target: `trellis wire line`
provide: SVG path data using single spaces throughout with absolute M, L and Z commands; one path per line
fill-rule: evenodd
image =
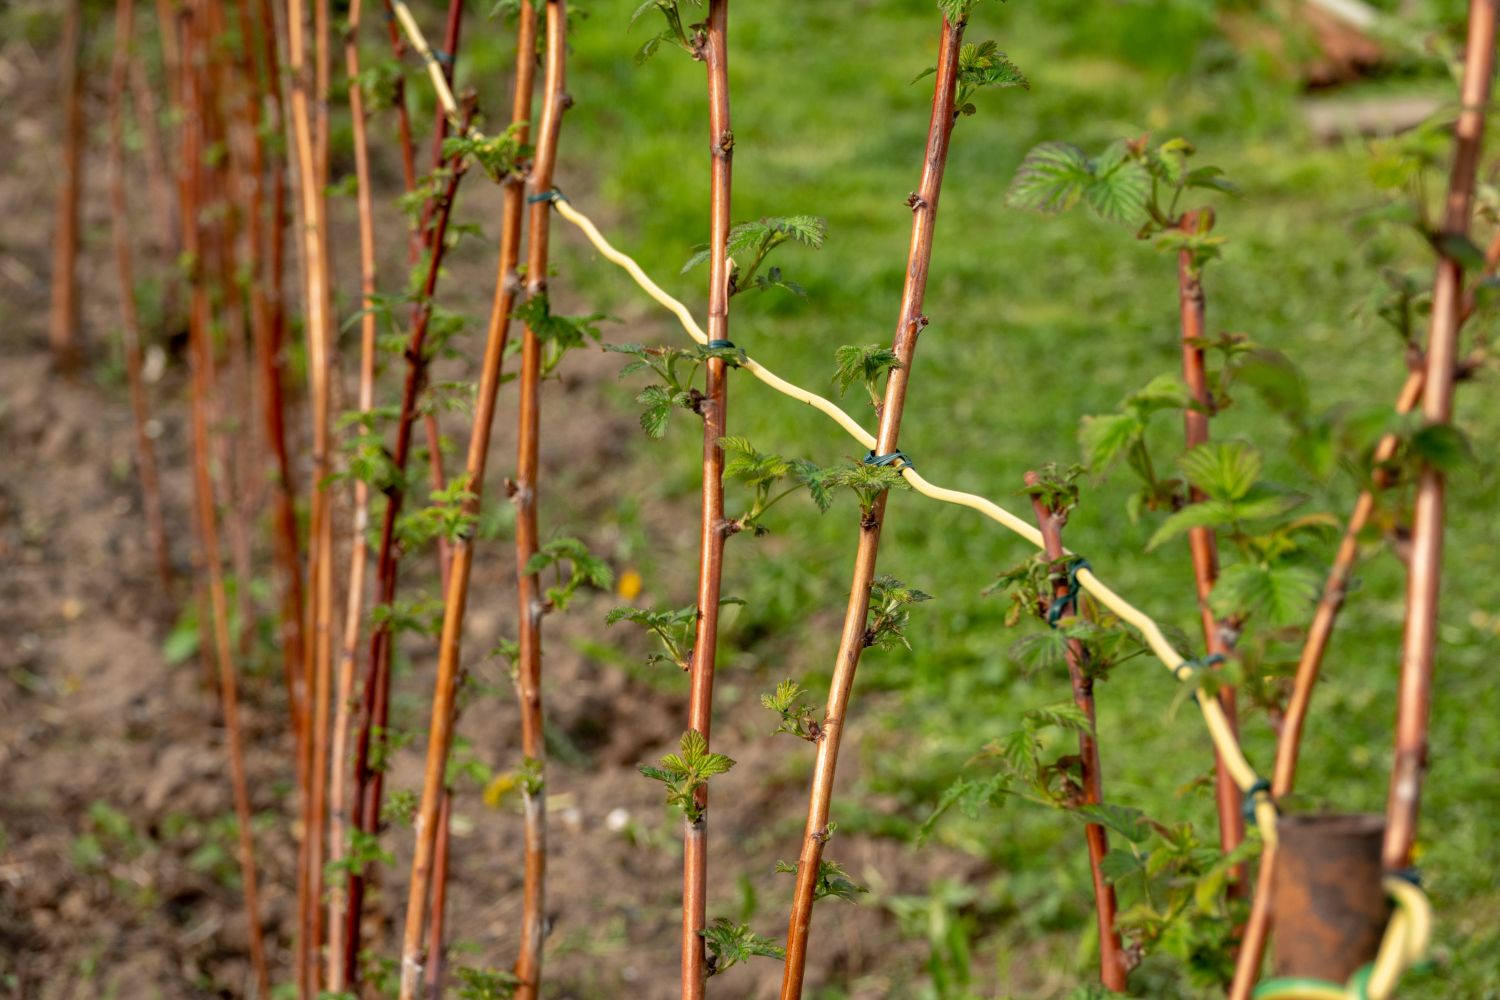
M 1424 893 L 1411 883 L 1387 880 L 1387 888 L 1401 904 L 1389 924 L 1365 990 L 1370 1000 L 1384 1000 L 1391 995 L 1401 972 L 1424 954 L 1431 924 L 1431 905 Z M 1264 843 L 1275 846 L 1277 812 L 1267 787 L 1245 756 L 1216 698 L 1197 698 L 1208 732 L 1237 786 L 1254 802 L 1254 813 Z M 659 287 L 632 257 L 614 248 L 587 216 L 554 190 L 551 200 L 557 213 L 582 231 L 601 256 L 625 270 L 650 297 L 676 316 L 681 326 L 696 343 L 707 346 L 709 339 L 686 306 Z M 1139 632 L 1160 662 L 1180 680 L 1189 681 L 1197 674 L 1190 663 L 1174 649 L 1155 620 L 1111 589 L 1088 568 L 1080 568 L 1076 577 L 1087 593 Z M 899 471 L 914 491 L 928 498 L 969 508 L 990 518 L 1039 549 L 1044 545 L 1039 529 L 983 496 L 934 485 L 907 463 Z M 780 393 L 813 407 L 832 419 L 864 447 L 873 449 L 877 440 L 835 402 L 787 381 L 748 356 L 738 366 Z M 427 42 L 404 0 L 390 0 L 398 20 L 419 53 L 431 53 Z M 449 116 L 457 115 L 458 105 L 441 72 L 429 72 L 438 99 Z M 471 127 L 470 138 L 483 139 L 483 134 Z M 431 70 L 432 56 L 423 55 Z
M 1391 877 L 1383 884 L 1398 904 L 1382 940 L 1381 949 L 1362 988 L 1363 995 L 1345 992 L 1329 993 L 1324 985 L 1321 996 L 1370 1000 L 1388 1000 L 1402 972 L 1424 955 L 1430 935 L 1432 908 L 1425 894 L 1413 883 Z M 1253 799 L 1257 823 L 1266 845 L 1275 845 L 1277 813 L 1266 782 L 1261 779 L 1245 756 L 1216 698 L 1196 698 L 1209 733 L 1240 790 Z M 1077 569 L 1076 578 L 1084 590 L 1141 634 L 1158 659 L 1181 681 L 1192 681 L 1198 669 L 1171 646 L 1156 621 L 1119 595 L 1085 566 Z M 612 246 L 591 220 L 559 195 L 552 200 L 556 212 L 580 229 L 602 256 L 624 269 L 649 296 L 673 313 L 693 341 L 706 346 L 708 338 L 685 305 L 661 289 L 632 258 Z M 994 520 L 1040 549 L 1043 543 L 1039 530 L 983 496 L 933 485 L 907 463 L 899 471 L 916 492 L 930 498 L 972 509 Z M 738 366 L 773 388 L 826 414 L 867 447 L 874 447 L 874 437 L 833 401 L 788 382 L 747 356 Z M 1266 994 L 1289 1000 L 1303 993 Z
M 612 246 L 587 216 L 562 199 L 554 199 L 554 207 L 563 218 L 577 226 L 604 257 L 625 269 L 647 294 L 674 314 L 692 339 L 705 346 L 708 339 L 686 306 L 661 289 L 632 258 Z M 1183 671 L 1188 662 L 1172 647 L 1156 622 L 1103 583 L 1089 568 L 1078 569 L 1077 581 L 1107 608 L 1140 632 L 1161 662 L 1182 680 L 1192 675 Z M 969 508 L 987 516 L 1039 548 L 1044 544 L 1039 529 L 984 497 L 938 486 L 923 478 L 910 464 L 900 467 L 901 474 L 916 492 L 933 499 Z M 874 447 L 875 439 L 851 415 L 827 398 L 787 382 L 753 359 L 746 358 L 739 367 L 783 394 L 807 404 L 829 416 L 866 447 Z M 1234 739 L 1229 723 L 1215 700 L 1205 698 L 1198 701 L 1213 740 L 1220 749 L 1239 788 L 1250 795 L 1260 779 Z M 1265 841 L 1274 844 L 1275 810 L 1267 790 L 1254 790 L 1255 810 Z

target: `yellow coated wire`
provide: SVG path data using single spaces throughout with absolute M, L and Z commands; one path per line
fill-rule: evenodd
M 1402 971 L 1419 960 L 1426 949 L 1430 938 L 1432 913 L 1428 899 L 1418 887 L 1402 878 L 1391 876 L 1382 881 L 1385 891 L 1396 902 L 1396 909 L 1389 921 L 1376 960 L 1357 971 L 1345 985 L 1295 977 L 1271 980 L 1254 990 L 1254 1000 L 1390 1000 Z
M 1391 919 L 1367 987 L 1370 1000 L 1389 998 L 1401 973 L 1424 954 L 1431 931 L 1431 905 L 1420 888 L 1400 879 L 1387 879 L 1386 888 L 1399 904 Z M 1257 824 L 1267 848 L 1275 848 L 1277 812 L 1268 788 L 1248 761 L 1216 697 L 1196 699 L 1213 744 L 1233 781 L 1252 801 Z M 641 289 L 675 316 L 686 333 L 698 344 L 706 345 L 709 339 L 686 305 L 663 290 L 633 258 L 614 247 L 589 218 L 556 192 L 552 204 L 559 215 L 579 229 L 602 256 L 626 271 Z M 1181 681 L 1191 681 L 1197 670 L 1169 642 L 1156 621 L 1110 588 L 1087 567 L 1077 569 L 1076 579 L 1098 602 L 1136 630 L 1163 665 Z M 909 462 L 898 470 L 914 491 L 929 498 L 977 511 L 1038 548 L 1044 547 L 1040 529 L 983 496 L 938 486 L 924 479 Z M 748 356 L 739 366 L 776 391 L 822 412 L 866 448 L 874 448 L 877 440 L 859 422 L 831 400 L 789 382 Z M 456 120 L 459 108 L 424 36 L 404 0 L 390 0 L 396 18 L 427 65 L 437 97 L 446 114 Z M 477 129 L 470 129 L 471 138 L 483 139 Z
M 1199 705 L 1211 737 L 1231 776 L 1243 793 L 1253 793 L 1257 820 L 1267 845 L 1275 847 L 1275 808 L 1268 791 L 1258 787 L 1259 777 L 1241 750 L 1229 722 L 1215 698 L 1199 698 Z M 553 204 L 562 217 L 579 228 L 602 256 L 626 270 L 647 294 L 674 314 L 690 337 L 701 345 L 709 340 L 686 306 L 661 289 L 632 258 L 612 246 L 589 218 L 560 197 Z M 1171 645 L 1155 621 L 1103 583 L 1089 568 L 1078 569 L 1078 582 L 1104 606 L 1137 630 L 1164 665 L 1182 680 L 1191 679 L 1193 669 Z M 927 481 L 908 463 L 899 470 L 914 491 L 931 499 L 966 507 L 994 520 L 1040 549 L 1043 543 L 1039 529 L 982 496 L 941 487 Z M 753 359 L 746 359 L 740 367 L 777 391 L 816 408 L 834 420 L 866 448 L 874 448 L 875 438 L 832 400 L 787 382 Z

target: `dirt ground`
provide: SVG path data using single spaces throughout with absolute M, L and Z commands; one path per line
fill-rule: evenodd
M 181 580 L 169 591 L 157 581 L 143 527 L 128 406 L 113 357 L 118 292 L 110 262 L 102 166 L 89 171 L 84 210 L 83 319 L 93 370 L 72 381 L 53 376 L 45 349 L 55 122 L 44 55 L 13 39 L 0 45 L 0 146 L 15 151 L 0 182 L 0 642 L 0 994 L 18 999 L 250 997 L 246 926 L 225 820 L 232 812 L 218 702 L 197 657 L 169 664 L 162 646 L 193 591 L 184 360 L 169 349 L 153 390 L 170 535 Z M 685 699 L 582 650 L 621 638 L 601 627 L 602 612 L 618 600 L 600 596 L 548 625 L 545 698 L 553 738 L 547 997 L 674 997 L 680 868 L 677 826 L 635 766 L 671 747 L 684 726 Z M 769 739 L 757 710 L 746 724 L 724 724 L 715 741 L 741 764 L 714 784 L 710 826 L 715 889 L 709 912 L 749 919 L 761 934 L 781 937 L 791 879 L 771 873 L 775 859 L 796 856 L 809 762 Z M 623 468 L 639 432 L 605 395 L 618 361 L 591 352 L 546 390 L 543 521 L 582 534 L 620 569 L 625 532 L 613 519 L 613 498 L 650 481 L 651 468 Z M 469 784 L 455 806 L 450 965 L 508 967 L 516 949 L 522 830 L 514 803 L 489 807 Z M 284 701 L 274 666 L 259 665 L 243 682 L 263 914 L 277 980 L 288 980 L 297 828 Z M 811 984 L 838 984 L 857 997 L 911 995 L 925 949 L 900 939 L 888 910 L 833 901 L 820 904 Z M 840 837 L 838 856 L 856 877 L 889 893 L 920 892 L 932 879 L 974 876 L 973 860 L 852 835 Z M 513 621 L 513 555 L 503 539 L 480 550 L 465 646 L 476 663 Z M 495 696 L 470 707 L 460 726 L 476 757 L 501 771 L 518 763 L 516 710 L 511 700 Z M 697 511 L 688 507 L 650 510 L 639 529 L 680 567 L 641 601 L 688 593 Z M 398 827 L 383 838 L 397 860 L 386 868 L 372 946 L 393 958 L 411 836 Z M 397 679 L 396 717 L 419 728 L 430 698 L 434 645 L 417 640 L 404 648 L 411 667 Z M 491 278 L 491 250 L 477 246 L 453 264 L 454 308 L 481 313 Z M 714 984 L 720 997 L 773 996 L 779 965 L 760 959 Z M 489 495 L 497 496 L 515 451 L 506 426 L 511 394 L 503 398 Z M 422 746 L 399 756 L 390 787 L 417 789 Z M 463 212 L 488 223 L 495 199 L 478 180 Z M 431 572 L 418 567 L 406 586 L 419 590 Z M 841 781 L 854 779 L 858 755 L 849 755 Z

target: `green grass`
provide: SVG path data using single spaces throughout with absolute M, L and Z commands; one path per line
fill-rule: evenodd
M 1077 458 L 1077 422 L 1177 364 L 1174 263 L 1128 233 L 1080 214 L 1049 220 L 1006 208 L 1003 191 L 1027 148 L 1060 137 L 1088 146 L 1143 132 L 1187 136 L 1245 190 L 1242 200 L 1219 202 L 1220 229 L 1232 242 L 1207 277 L 1210 331 L 1238 330 L 1292 355 L 1310 376 L 1318 404 L 1391 401 L 1403 375 L 1399 344 L 1357 307 L 1377 288 L 1379 265 L 1428 266 L 1418 241 L 1359 229 L 1354 219 L 1377 201 L 1362 146 L 1317 147 L 1299 130 L 1294 89 L 1234 55 L 1192 3 L 1093 4 L 982 4 L 969 36 L 993 38 L 1031 77 L 1032 90 L 981 94 L 979 115 L 959 122 L 941 206 L 926 315 L 901 442 L 930 479 L 1028 508 L 1016 491 L 1026 468 Z M 818 253 L 786 247 L 778 262 L 810 295 L 735 299 L 733 339 L 785 377 L 829 393 L 838 345 L 889 341 L 899 297 L 909 225 L 904 199 L 916 185 L 931 89 L 911 80 L 933 62 L 938 26 L 928 4 L 876 0 L 858 5 L 769 2 L 736 5 L 730 36 L 735 140 L 735 218 L 812 212 L 829 218 L 829 245 Z M 862 667 L 851 721 L 862 782 L 834 808 L 843 826 L 908 838 L 970 755 L 1032 707 L 1067 697 L 1063 678 L 1021 679 L 1008 660 L 1003 601 L 979 596 L 982 585 L 1029 553 L 1025 545 L 972 513 L 907 494 L 893 498 L 880 568 L 937 596 L 914 612 L 911 655 L 874 651 Z M 1500 894 L 1493 886 L 1500 697 L 1487 669 L 1500 623 L 1494 468 L 1487 460 L 1455 478 L 1421 862 L 1440 915 L 1437 970 L 1410 977 L 1404 998 L 1500 997 Z M 593 2 L 575 32 L 561 185 L 668 289 L 701 309 L 705 271 L 677 272 L 706 231 L 708 142 L 702 66 L 669 49 L 641 67 L 630 58 L 648 30 L 624 34 L 632 2 Z M 1087 968 L 1088 882 L 1075 822 L 1016 802 L 977 824 L 950 818 L 937 837 L 991 860 L 995 876 L 968 905 L 976 951 L 975 988 L 990 994 L 1044 978 L 1025 967 Z M 773 536 L 730 546 L 725 590 L 750 602 L 734 619 L 732 668 L 780 661 L 821 698 L 837 635 L 825 623 L 841 612 L 858 523 L 849 502 L 820 518 L 810 505 L 784 504 L 769 516 Z M 1388 552 L 1362 562 L 1309 730 L 1299 791 L 1345 809 L 1382 810 L 1391 741 L 1404 571 Z M 1166 818 L 1212 823 L 1208 797 L 1176 792 L 1210 767 L 1209 743 L 1194 712 L 1174 709 L 1175 681 L 1143 658 L 1123 668 L 1099 691 L 1108 796 Z M 1195 612 L 1185 546 L 1143 553 L 1153 525 L 1126 521 L 1124 475 L 1088 490 L 1066 538 L 1108 582 L 1162 620 L 1192 632 Z M 830 464 L 861 450 L 822 417 L 743 378 L 733 381 L 729 427 L 762 448 Z M 559 294 L 625 319 L 606 333 L 617 341 L 672 335 L 622 274 L 567 232 L 558 239 Z M 696 422 L 676 419 L 664 442 L 640 441 L 638 457 L 658 467 L 656 483 L 630 503 L 695 502 Z M 1246 436 L 1267 450 L 1274 475 L 1291 479 L 1284 427 L 1249 402 L 1215 422 L 1215 436 Z M 1500 413 L 1484 383 L 1463 387 L 1461 422 L 1480 443 L 1500 434 Z M 1266 771 L 1274 743 L 1261 719 L 1246 724 L 1249 757 Z M 1342 515 L 1355 494 L 1348 477 L 1317 486 L 1318 501 Z M 493 81 L 509 56 L 476 44 L 473 78 Z M 619 406 L 630 408 L 633 382 L 618 387 Z M 857 389 L 847 407 L 870 416 Z M 773 674 L 739 679 L 769 687 Z

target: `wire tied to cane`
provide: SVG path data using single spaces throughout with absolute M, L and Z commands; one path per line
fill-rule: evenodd
M 1069 561 L 1067 572 L 1067 593 L 1053 601 L 1047 615 L 1047 621 L 1050 627 L 1056 628 L 1063 615 L 1071 608 L 1076 615 L 1078 607 L 1077 599 L 1082 587 L 1077 575 L 1082 570 L 1092 568 L 1088 560 L 1082 557 L 1076 557 Z
M 1274 802 L 1271 798 L 1271 784 L 1266 778 L 1259 778 L 1250 787 L 1244 790 L 1242 804 L 1242 815 L 1247 825 L 1253 826 L 1257 825 L 1257 806 L 1262 796 L 1274 806 Z
M 907 468 L 915 469 L 915 464 L 904 451 L 898 450 L 883 454 L 878 454 L 872 449 L 865 456 L 863 460 L 865 464 L 876 467 L 885 466 L 891 466 L 899 470 Z

